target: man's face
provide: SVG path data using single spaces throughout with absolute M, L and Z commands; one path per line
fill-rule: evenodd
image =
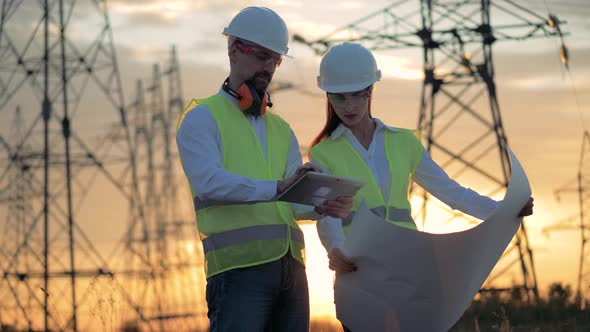
M 230 49 L 230 61 L 232 61 L 232 69 L 244 81 L 248 80 L 252 81 L 257 91 L 261 94 L 267 90 L 276 69 L 280 64 L 282 60 L 282 55 L 262 47 L 255 45 L 248 45 L 236 40 L 232 45 Z

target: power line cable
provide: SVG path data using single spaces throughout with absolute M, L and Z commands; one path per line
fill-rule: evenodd
M 582 131 L 585 132 L 589 130 L 586 126 L 584 115 L 581 108 L 579 99 L 579 95 L 576 87 L 574 78 L 571 70 L 569 64 L 569 51 L 559 29 L 559 23 L 556 19 L 554 23 L 560 33 L 560 35 L 562 44 L 560 48 L 560 56 L 563 64 L 562 69 L 562 74 L 565 68 L 565 76 L 569 79 L 569 83 L 574 95 L 574 100 L 580 119 L 580 123 L 582 127 Z M 554 19 L 554 16 L 552 16 L 547 0 L 543 0 L 546 9 L 550 20 Z

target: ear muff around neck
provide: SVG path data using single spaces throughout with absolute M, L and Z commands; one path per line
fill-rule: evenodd
M 247 81 L 241 84 L 237 91 L 229 87 L 229 78 L 224 81 L 222 89 L 238 100 L 239 107 L 243 112 L 261 116 L 265 114 L 267 107 L 272 107 L 272 103 L 270 99 L 270 95 L 266 90 L 262 98 L 260 96 L 251 82 Z

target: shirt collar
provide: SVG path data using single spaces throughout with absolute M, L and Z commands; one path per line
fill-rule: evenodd
M 231 95 L 221 88 L 220 88 L 217 94 L 226 98 L 239 108 L 239 104 L 237 99 Z
M 332 140 L 336 139 L 340 136 L 345 133 L 351 133 L 350 129 L 343 125 L 345 124 L 340 123 L 336 129 L 332 132 L 330 136 Z M 374 123 L 375 121 L 376 127 L 375 131 L 377 132 L 384 129 L 390 131 L 395 132 L 399 130 L 397 128 L 385 125 L 381 120 L 377 118 L 373 118 Z

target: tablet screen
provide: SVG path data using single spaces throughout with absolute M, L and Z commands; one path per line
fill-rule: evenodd
M 278 197 L 277 200 L 315 206 L 321 206 L 325 200 L 332 200 L 342 196 L 354 196 L 358 190 L 365 185 L 364 181 L 348 178 L 335 176 L 316 172 L 308 172 Z

